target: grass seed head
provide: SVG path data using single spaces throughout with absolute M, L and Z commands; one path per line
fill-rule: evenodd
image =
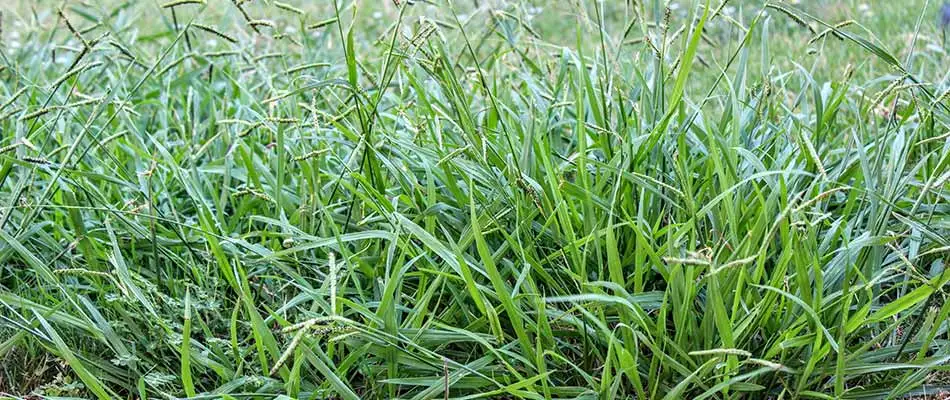
M 175 0 L 169 1 L 161 4 L 161 8 L 172 8 L 180 6 L 189 5 L 204 5 L 207 3 L 203 0 Z
M 304 15 L 305 13 L 302 9 L 298 8 L 286 3 L 275 1 L 273 4 L 279 9 L 293 13 L 299 15 Z
M 231 43 L 235 44 L 238 42 L 236 38 L 212 26 L 198 23 L 192 23 L 191 26 L 215 35 Z

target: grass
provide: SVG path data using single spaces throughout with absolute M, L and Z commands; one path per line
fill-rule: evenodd
M 210 1 L 19 3 L 4 10 L 0 73 L 0 391 L 12 397 L 157 398 L 494 398 L 889 399 L 934 396 L 950 390 L 946 263 L 950 248 L 950 102 L 946 52 L 932 18 L 940 4 L 925 0 L 872 6 L 872 16 L 856 2 L 591 2 L 353 2 L 313 5 L 297 2 Z

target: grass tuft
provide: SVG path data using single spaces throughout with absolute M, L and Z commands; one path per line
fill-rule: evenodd
M 938 9 L 934 2 L 767 2 L 659 0 L 616 2 L 381 2 L 167 1 L 156 3 L 108 0 L 55 6 L 23 1 L 7 3 L 0 20 L 0 341 L 0 397 L 29 398 L 392 398 L 885 399 L 945 397 L 950 356 L 950 271 L 950 125 L 948 55 L 938 26 L 927 23 Z

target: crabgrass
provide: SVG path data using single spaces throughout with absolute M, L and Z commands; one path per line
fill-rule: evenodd
M 950 391 L 946 262 L 950 248 L 950 102 L 946 51 L 932 20 L 939 3 L 923 0 L 863 8 L 858 2 L 680 1 L 531 3 L 487 1 L 295 2 L 213 1 L 17 3 L 3 11 L 0 56 L 0 390 L 6 394 L 116 398 L 668 398 L 901 398 Z

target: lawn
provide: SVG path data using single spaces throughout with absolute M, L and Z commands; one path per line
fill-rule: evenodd
M 768 0 L 379 0 L 254 0 L 42 1 L 7 0 L 0 15 L 0 398 L 399 399 L 950 399 L 950 126 L 950 45 L 939 24 L 940 1 Z

